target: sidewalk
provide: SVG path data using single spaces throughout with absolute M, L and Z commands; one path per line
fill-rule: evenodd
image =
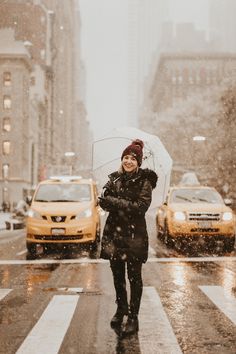
M 10 220 L 12 215 L 12 213 L 8 213 L 0 212 L 0 231 L 6 230 L 6 224 L 5 222 Z

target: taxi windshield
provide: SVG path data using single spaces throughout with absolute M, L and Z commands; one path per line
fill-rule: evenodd
M 183 189 L 175 190 L 173 191 L 170 198 L 170 202 L 175 203 L 186 203 L 184 202 L 193 203 L 202 203 L 202 202 L 214 204 L 220 203 L 221 205 L 223 202 L 223 200 L 219 193 L 216 191 L 208 189 L 195 189 L 185 188 L 187 189 Z
M 58 184 L 44 184 L 39 187 L 35 196 L 34 201 L 37 202 L 76 202 L 91 201 L 91 189 L 89 184 L 74 184 L 68 183 Z

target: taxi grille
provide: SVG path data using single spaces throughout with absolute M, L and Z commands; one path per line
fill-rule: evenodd
M 191 232 L 201 232 L 205 233 L 203 232 L 209 232 L 207 233 L 212 232 L 219 232 L 219 228 L 202 228 L 198 227 L 200 228 L 193 228 L 192 227 Z
M 220 213 L 211 213 L 199 212 L 195 212 L 193 213 L 189 213 L 188 218 L 191 221 L 219 221 L 220 219 Z
M 38 240 L 49 240 L 47 241 L 54 240 L 58 240 L 56 241 L 65 240 L 79 240 L 83 238 L 85 236 L 82 234 L 78 235 L 35 235 L 34 238 Z

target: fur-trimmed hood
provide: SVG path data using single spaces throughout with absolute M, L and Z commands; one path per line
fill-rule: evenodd
M 140 169 L 142 174 L 142 176 L 143 176 L 149 180 L 151 184 L 153 189 L 155 188 L 158 180 L 158 177 L 155 171 L 154 171 L 150 169 L 146 168 L 144 169 Z
M 108 177 L 114 182 L 118 179 L 123 178 L 127 180 L 129 180 L 129 179 L 134 181 L 141 178 L 142 179 L 148 179 L 150 182 L 153 190 L 155 188 L 158 180 L 158 176 L 157 176 L 156 172 L 150 169 L 146 168 L 145 169 L 139 168 L 137 172 L 131 174 L 127 174 L 121 171 L 121 170 L 111 173 Z

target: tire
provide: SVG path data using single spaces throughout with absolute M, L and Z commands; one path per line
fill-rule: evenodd
M 164 234 L 162 229 L 158 223 L 157 222 L 156 228 L 157 238 L 162 241 L 164 241 Z
M 232 238 L 230 239 L 225 240 L 224 245 L 224 251 L 232 252 L 234 250 L 235 246 L 234 244 L 235 240 Z
M 96 257 L 98 250 L 100 242 L 101 236 L 101 230 L 99 226 L 96 231 L 96 234 L 95 241 L 89 245 L 89 254 L 91 258 L 92 258 Z
M 169 234 L 168 228 L 166 220 L 165 221 L 163 232 L 163 241 L 166 245 L 168 247 L 172 247 L 174 243 L 173 244 L 173 240 Z
M 26 246 L 28 252 L 27 259 L 32 259 L 36 258 L 37 255 L 36 244 L 28 242 L 27 241 Z

